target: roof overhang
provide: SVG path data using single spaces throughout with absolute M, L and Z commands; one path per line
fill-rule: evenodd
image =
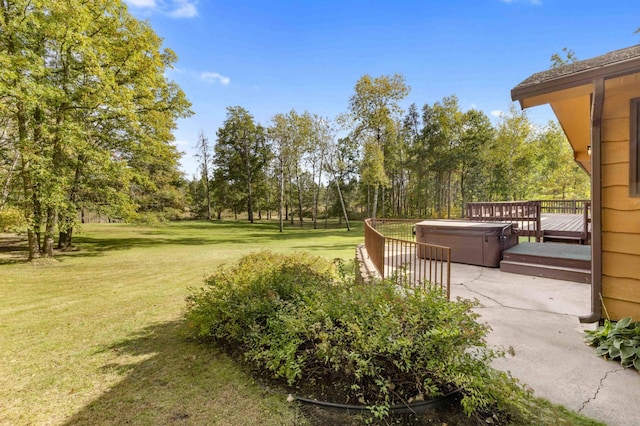
M 640 56 L 635 56 L 628 59 L 611 63 L 604 62 L 603 64 L 589 67 L 589 60 L 563 66 L 556 72 L 550 70 L 534 74 L 530 77 L 511 90 L 511 97 L 513 101 L 519 101 L 522 107 L 526 108 L 534 105 L 527 105 L 527 100 L 556 92 L 561 92 L 582 86 L 592 86 L 594 81 L 600 78 L 608 79 L 640 71 Z M 634 46 L 634 49 L 640 51 L 640 46 Z M 580 68 L 580 64 L 585 64 L 584 68 Z M 598 58 L 593 58 L 596 64 Z M 571 73 L 573 68 L 578 70 Z
M 537 73 L 528 78 L 511 90 L 511 97 L 513 101 L 518 101 L 522 109 L 545 104 L 549 104 L 553 110 L 572 147 L 576 161 L 587 173 L 591 174 L 591 164 L 589 152 L 591 144 L 591 105 L 596 81 L 602 79 L 608 79 L 636 73 L 640 70 L 640 44 L 609 53 L 605 55 Z

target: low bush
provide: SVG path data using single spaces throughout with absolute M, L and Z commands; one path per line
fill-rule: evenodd
M 617 322 L 605 321 L 603 326 L 599 326 L 596 330 L 586 330 L 585 343 L 596 347 L 596 355 L 620 361 L 623 367 L 633 367 L 640 372 L 640 322 L 633 322 L 632 318 L 626 317 Z
M 436 288 L 422 290 L 399 287 L 387 281 L 359 285 L 341 269 L 329 261 L 303 254 L 288 256 L 262 252 L 243 257 L 238 264 L 221 268 L 207 278 L 205 288 L 193 289 L 188 299 L 187 320 L 196 336 L 213 339 L 241 350 L 247 360 L 258 369 L 267 370 L 273 378 L 284 380 L 293 391 L 304 383 L 331 389 L 341 403 L 358 401 L 378 417 L 386 417 L 390 406 L 431 398 L 453 389 L 462 389 L 461 403 L 465 413 L 499 413 L 505 418 L 535 419 L 531 395 L 507 374 L 490 367 L 490 362 L 502 354 L 486 347 L 485 338 L 489 327 L 478 323 L 473 302 L 461 300 L 452 303 Z
M 24 215 L 20 210 L 10 207 L 5 207 L 4 209 L 0 209 L 0 232 L 18 232 L 25 229 L 27 224 Z

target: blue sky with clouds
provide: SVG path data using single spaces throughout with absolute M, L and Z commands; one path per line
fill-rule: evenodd
M 227 106 L 241 106 L 249 110 L 260 123 L 267 125 L 273 115 L 294 109 L 318 114 L 331 118 L 346 111 L 355 83 L 362 75 L 403 74 L 412 91 L 403 104 L 432 104 L 449 95 L 457 95 L 463 110 L 478 108 L 493 117 L 511 107 L 510 90 L 532 73 L 549 68 L 551 55 L 568 46 L 581 60 L 640 43 L 640 35 L 633 32 L 640 26 L 640 3 L 636 0 L 427 0 L 397 1 L 351 0 L 296 1 L 232 0 L 125 0 L 133 16 L 148 21 L 167 46 L 177 53 L 179 60 L 168 76 L 180 85 L 193 105 L 194 116 L 180 121 L 174 137 L 180 150 L 185 152 L 182 169 L 190 176 L 197 170 L 193 152 L 199 130 L 203 130 L 212 142 L 225 117 Z M 531 120 L 541 125 L 553 117 L 549 107 L 537 107 L 528 112 Z

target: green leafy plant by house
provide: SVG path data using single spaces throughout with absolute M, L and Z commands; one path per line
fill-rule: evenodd
M 596 347 L 596 355 L 615 360 L 620 360 L 623 367 L 633 367 L 640 372 L 640 322 L 634 322 L 631 317 L 627 317 L 615 322 L 606 319 L 603 325 L 594 330 L 586 330 L 585 342 L 590 345 Z

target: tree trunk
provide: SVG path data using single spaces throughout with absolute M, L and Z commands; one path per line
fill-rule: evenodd
M 338 180 L 336 179 L 335 181 L 339 196 L 344 216 L 346 224 L 347 230 L 350 231 L 350 227 L 348 219 L 348 217 L 344 201 L 340 187 Z
M 296 169 L 295 175 L 296 179 L 296 184 L 298 195 L 298 205 L 299 219 L 300 227 L 302 227 L 303 223 L 303 210 L 302 193 L 301 184 L 300 186 L 299 172 L 297 168 Z
M 71 242 L 72 242 L 73 228 L 69 228 L 65 231 L 60 231 L 59 234 L 58 246 L 57 248 L 61 250 L 66 250 L 70 249 L 72 245 Z
M 211 201 L 209 183 L 208 176 L 207 178 L 208 174 L 209 173 L 205 172 L 205 186 L 207 205 L 207 220 L 210 221 L 212 217 L 211 210 Z
M 280 158 L 280 178 L 279 187 L 280 191 L 279 198 L 279 208 L 278 212 L 279 220 L 279 232 L 283 232 L 284 219 L 283 215 L 284 195 L 284 171 L 283 162 Z
M 313 228 L 317 230 L 317 224 L 318 202 L 319 197 L 320 193 L 323 162 L 321 159 L 318 175 L 318 182 L 316 188 L 314 188 L 314 195 L 313 222 Z
M 13 174 L 17 166 L 20 157 L 18 153 L 16 153 L 15 157 L 8 171 L 7 176 L 4 183 L 0 200 L 0 209 L 2 209 L 6 203 L 8 199 L 10 192 L 10 186 L 13 176 Z
M 288 215 L 289 215 L 290 215 L 290 225 L 294 225 L 293 205 L 292 202 L 292 188 L 293 186 L 291 180 L 291 173 L 289 168 L 288 176 L 289 180 L 288 185 L 287 204 L 289 208 L 288 211 Z M 289 220 L 289 216 L 288 217 L 288 221 Z
M 374 190 L 373 200 L 372 215 L 371 217 L 375 219 L 377 214 L 377 205 L 379 190 L 379 185 L 375 185 Z
M 329 228 L 328 227 L 329 207 L 329 196 L 330 190 L 329 192 L 329 187 L 326 188 L 325 207 L 325 229 Z
M 54 208 L 51 207 L 47 209 L 47 213 L 45 229 L 44 241 L 42 249 L 42 254 L 46 257 L 53 257 L 54 235 L 55 228 L 57 215 Z

